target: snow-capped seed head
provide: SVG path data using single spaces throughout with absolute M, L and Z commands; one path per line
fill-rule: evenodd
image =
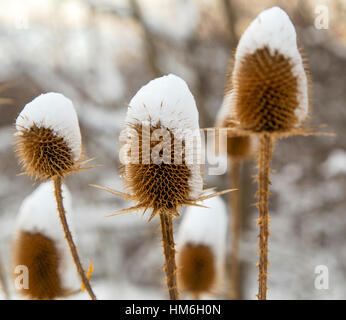
M 207 293 L 221 285 L 224 274 L 224 266 L 226 251 L 227 218 L 226 207 L 220 197 L 215 197 L 201 203 L 209 208 L 189 207 L 184 215 L 182 222 L 179 228 L 177 240 L 178 264 L 178 280 L 181 287 L 188 292 L 194 295 L 198 295 Z
M 15 150 L 26 174 L 34 176 L 38 179 L 44 180 L 57 176 L 63 177 L 75 170 L 77 161 L 81 158 L 81 137 L 77 115 L 73 106 L 72 102 L 61 94 L 55 93 L 42 94 L 26 105 L 18 116 L 16 122 L 16 127 L 17 131 L 16 136 L 17 140 Z
M 155 126 L 160 122 L 161 126 L 172 131 L 179 130 L 187 128 L 192 129 L 199 129 L 198 112 L 195 100 L 185 81 L 176 75 L 170 74 L 152 80 L 141 88 L 130 101 L 126 119 L 127 123 L 135 124 L 149 121 L 150 125 Z
M 199 156 L 200 135 L 198 121 L 198 113 L 194 99 L 185 82 L 177 76 L 169 75 L 151 81 L 140 89 L 131 101 L 128 110 L 126 120 L 127 127 L 122 134 L 123 147 L 127 150 L 129 161 L 124 162 L 122 178 L 129 193 L 140 209 L 152 209 L 151 218 L 160 212 L 177 216 L 181 206 L 190 204 L 201 193 L 203 186 Z M 190 143 L 193 138 L 195 143 Z M 189 135 L 184 134 L 188 131 Z
M 23 265 L 27 266 L 29 270 L 29 289 L 19 291 L 18 293 L 33 299 L 53 299 L 59 297 L 63 297 L 79 286 L 79 279 L 62 230 L 58 216 L 54 194 L 54 187 L 52 182 L 48 182 L 42 184 L 30 195 L 23 201 L 17 220 L 16 234 L 13 245 L 13 257 L 12 262 L 14 266 Z M 71 202 L 71 197 L 69 192 L 65 186 L 63 186 L 64 205 L 67 213 L 66 216 L 70 222 Z
M 297 45 L 295 29 L 287 14 L 277 6 L 262 12 L 248 27 L 240 39 L 235 56 L 235 62 L 232 77 L 232 89 L 230 93 L 230 108 L 229 112 L 239 123 L 241 128 L 257 132 L 289 130 L 303 122 L 308 114 L 308 84 L 307 75 Z

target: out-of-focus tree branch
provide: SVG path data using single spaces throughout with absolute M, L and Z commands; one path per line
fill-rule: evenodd
M 132 13 L 133 18 L 138 22 L 141 27 L 143 31 L 145 47 L 147 61 L 151 69 L 154 76 L 157 77 L 161 75 L 162 73 L 157 63 L 158 59 L 158 52 L 154 42 L 153 35 L 146 23 L 142 14 L 142 12 L 137 0 L 130 0 L 130 5 Z
M 236 17 L 235 13 L 234 4 L 232 0 L 221 0 L 224 8 L 227 21 L 229 29 L 230 37 L 230 46 L 233 50 L 236 47 L 238 40 L 235 30 L 236 21 Z

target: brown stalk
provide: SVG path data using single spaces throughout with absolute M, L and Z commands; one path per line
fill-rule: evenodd
M 160 220 L 161 226 L 162 240 L 165 258 L 165 269 L 168 289 L 171 300 L 179 300 L 179 295 L 177 287 L 177 270 L 175 258 L 175 245 L 173 237 L 173 229 L 172 216 L 164 213 L 160 213 Z
M 230 219 L 231 223 L 230 230 L 233 237 L 230 263 L 231 261 L 230 278 L 230 299 L 235 300 L 240 300 L 240 288 L 239 265 L 239 259 L 238 255 L 239 249 L 240 225 L 239 195 L 239 192 L 231 192 L 229 196 L 230 205 L 229 206 L 232 210 Z M 241 160 L 230 158 L 231 168 L 229 171 L 229 182 L 231 188 L 239 188 L 239 184 L 240 162 Z
M 81 262 L 68 225 L 66 218 L 66 213 L 63 204 L 62 190 L 62 186 L 61 177 L 57 176 L 53 177 L 54 184 L 55 196 L 57 204 L 57 208 L 59 213 L 59 217 L 62 225 L 66 240 L 67 240 L 73 259 L 82 282 L 92 300 L 96 300 L 96 297 L 90 285 L 89 281 L 85 275 Z
M 269 133 L 265 133 L 260 137 L 259 154 L 258 160 L 259 170 L 258 180 L 259 216 L 258 223 L 260 228 L 259 241 L 259 264 L 258 262 L 259 274 L 258 278 L 259 284 L 258 294 L 257 296 L 259 300 L 266 300 L 267 292 L 267 284 L 268 252 L 269 223 L 270 221 L 268 210 L 269 187 L 270 181 L 270 170 L 271 158 L 273 149 L 274 139 Z

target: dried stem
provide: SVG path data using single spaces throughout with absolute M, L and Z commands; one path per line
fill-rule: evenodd
M 230 299 L 235 300 L 240 299 L 240 288 L 239 265 L 239 260 L 238 256 L 239 248 L 240 226 L 239 194 L 239 190 L 238 192 L 233 192 L 229 194 L 229 208 L 232 208 L 230 215 L 230 226 L 232 237 L 232 245 L 230 261 Z M 239 188 L 240 160 L 231 158 L 230 157 L 231 169 L 229 172 L 229 183 L 231 188 Z
M 274 137 L 273 139 L 270 134 L 264 133 L 260 138 L 259 155 L 258 159 L 259 169 L 258 184 L 259 188 L 258 192 L 259 204 L 258 202 L 259 212 L 259 216 L 258 223 L 260 228 L 259 241 L 259 257 L 260 257 L 258 265 L 259 269 L 259 275 L 258 282 L 259 280 L 258 300 L 266 300 L 267 292 L 267 283 L 268 251 L 269 223 L 268 205 L 270 176 L 270 168 Z
M 56 197 L 57 207 L 59 214 L 60 221 L 62 225 L 65 236 L 65 240 L 66 239 L 70 248 L 71 253 L 78 272 L 81 278 L 81 280 L 89 295 L 92 300 L 96 300 L 96 297 L 84 272 L 77 250 L 75 245 L 66 219 L 65 210 L 63 204 L 62 189 L 62 185 L 61 178 L 56 176 L 54 179 L 55 199 Z
M 0 259 L 0 286 L 2 289 L 4 293 L 6 301 L 7 300 L 11 299 L 10 298 L 9 292 L 6 280 L 4 274 L 5 274 L 5 270 L 2 264 Z
M 177 276 L 176 278 L 177 269 L 175 259 L 175 250 L 174 245 L 175 247 L 173 236 L 173 227 L 172 218 L 169 214 L 160 213 L 160 218 L 162 237 L 163 246 L 165 258 L 165 267 L 167 282 L 168 289 L 171 300 L 179 300 L 179 295 L 177 287 Z

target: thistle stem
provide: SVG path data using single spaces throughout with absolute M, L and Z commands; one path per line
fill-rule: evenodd
M 6 300 L 9 300 L 10 298 L 10 297 L 6 280 L 4 275 L 5 273 L 5 271 L 1 262 L 1 259 L 0 261 L 0 286 L 1 286 L 5 296 Z
M 55 196 L 57 204 L 57 207 L 59 214 L 60 221 L 62 225 L 66 240 L 67 240 L 70 250 L 73 259 L 82 282 L 92 300 L 96 300 L 96 297 L 84 272 L 80 259 L 67 222 L 66 217 L 66 213 L 63 204 L 62 189 L 62 185 L 61 178 L 57 176 L 53 178 L 54 184 Z
M 269 187 L 270 181 L 270 168 L 273 145 L 273 139 L 268 133 L 264 133 L 260 138 L 259 155 L 258 159 L 259 169 L 258 185 L 259 187 L 258 193 L 259 203 L 258 205 L 259 209 L 259 216 L 258 223 L 260 228 L 259 239 L 259 264 L 258 262 L 259 271 L 258 282 L 259 280 L 258 299 L 261 300 L 266 300 L 267 292 L 267 283 L 268 251 L 269 223 L 270 220 L 268 210 Z
M 164 252 L 165 258 L 165 269 L 168 289 L 171 300 L 179 300 L 179 295 L 177 287 L 177 270 L 175 258 L 175 247 L 173 235 L 173 225 L 172 218 L 169 214 L 160 213 L 160 218 L 162 238 Z
M 229 208 L 231 208 L 230 215 L 230 229 L 232 237 L 232 245 L 230 261 L 230 299 L 235 300 L 240 299 L 240 288 L 239 265 L 239 259 L 238 255 L 239 249 L 240 225 L 239 195 L 239 191 L 235 192 L 231 192 L 229 195 Z M 233 189 L 234 188 L 239 188 L 239 182 L 240 164 L 239 160 L 230 158 L 231 170 L 229 170 L 229 187 Z

